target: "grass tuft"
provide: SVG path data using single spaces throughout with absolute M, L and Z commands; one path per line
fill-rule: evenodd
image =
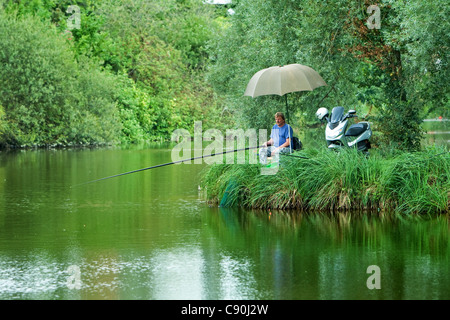
M 304 150 L 293 154 L 304 158 L 282 156 L 278 172 L 274 175 L 261 175 L 261 164 L 216 164 L 207 167 L 203 175 L 202 184 L 206 191 L 206 201 L 225 206 L 238 206 L 256 209 L 295 209 L 305 211 L 329 211 L 372 210 L 395 211 L 407 214 L 421 214 L 448 213 L 450 201 L 450 158 L 448 150 L 444 147 L 432 147 L 420 152 L 410 153 L 402 153 L 389 156 L 373 153 L 368 157 L 352 149 L 345 149 L 338 153 L 323 149 Z

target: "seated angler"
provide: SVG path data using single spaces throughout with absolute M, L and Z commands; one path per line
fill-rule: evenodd
M 293 131 L 291 126 L 285 122 L 285 117 L 283 113 L 277 112 L 275 115 L 275 120 L 276 124 L 272 128 L 270 139 L 264 143 L 260 151 L 260 162 L 265 163 L 267 158 L 276 155 L 280 153 L 291 153 L 293 149 L 292 142 L 293 135 Z

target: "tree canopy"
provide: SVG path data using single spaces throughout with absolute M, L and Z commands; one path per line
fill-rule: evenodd
M 384 0 L 374 4 L 367 0 L 235 0 L 230 4 L 217 6 L 206 4 L 199 0 L 73 0 L 0 0 L 0 144 L 6 145 L 92 144 L 116 142 L 135 142 L 169 138 L 174 129 L 193 129 L 194 121 L 203 121 L 203 128 L 267 128 L 271 126 L 274 112 L 284 110 L 284 101 L 276 96 L 267 96 L 254 99 L 242 96 L 252 75 L 263 68 L 294 63 L 307 65 L 318 71 L 329 86 L 310 91 L 288 94 L 292 125 L 300 128 L 313 122 L 317 107 L 332 108 L 337 105 L 359 110 L 365 119 L 374 123 L 379 143 L 412 150 L 417 149 L 422 135 L 420 124 L 425 117 L 439 115 L 450 117 L 448 82 L 449 76 L 449 21 L 450 7 L 446 1 Z
M 0 1 L 1 26 L 0 45 L 0 62 L 2 66 L 0 73 L 0 141 L 1 145 L 38 146 L 76 144 L 96 144 L 120 142 L 137 142 L 167 139 L 175 129 L 184 128 L 193 131 L 194 120 L 203 121 L 205 128 L 221 125 L 217 119 L 223 119 L 216 95 L 211 87 L 204 79 L 204 70 L 208 62 L 207 43 L 215 32 L 214 8 L 193 0 L 164 0 L 147 1 L 141 0 L 61 1 L 33 0 L 19 1 Z
M 241 0 L 233 2 L 236 12 L 222 29 L 222 34 L 214 40 L 211 53 L 210 79 L 217 90 L 228 97 L 228 107 L 240 115 L 242 125 L 257 126 L 264 125 L 268 127 L 269 115 L 283 107 L 278 98 L 264 97 L 251 100 L 242 97 L 246 84 L 252 75 L 259 70 L 270 66 L 297 63 L 308 65 L 320 73 L 329 86 L 328 90 L 324 87 L 310 93 L 290 94 L 292 108 L 296 111 L 297 121 L 311 120 L 319 105 L 331 108 L 338 105 L 346 107 L 367 110 L 369 118 L 377 124 L 377 129 L 383 133 L 382 139 L 384 143 L 391 143 L 406 149 L 418 148 L 421 136 L 420 122 L 426 116 L 438 111 L 443 116 L 449 116 L 448 66 L 449 56 L 449 22 L 446 17 L 450 14 L 450 6 L 444 1 L 382 1 L 378 3 L 380 28 L 373 28 L 369 23 L 373 14 L 367 10 L 372 3 L 368 1 L 342 0 L 319 1 L 305 0 Z

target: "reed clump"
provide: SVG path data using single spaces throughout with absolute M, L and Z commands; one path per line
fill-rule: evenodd
M 450 155 L 445 147 L 432 147 L 419 152 L 382 155 L 374 151 L 370 156 L 366 156 L 352 149 L 336 152 L 320 149 L 305 150 L 292 154 L 303 157 L 282 156 L 276 174 L 270 175 L 261 174 L 261 164 L 217 164 L 206 167 L 202 177 L 202 183 L 207 201 L 213 204 L 219 204 L 223 206 L 238 206 L 255 209 L 294 209 L 304 211 L 329 211 L 370 210 L 396 211 L 408 214 L 421 214 L 448 213 L 450 201 Z

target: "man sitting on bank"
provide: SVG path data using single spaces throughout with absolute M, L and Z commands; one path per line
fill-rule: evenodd
M 281 153 L 288 153 L 292 152 L 292 142 L 293 132 L 292 127 L 285 122 L 285 117 L 283 113 L 277 112 L 275 115 L 275 120 L 276 124 L 273 126 L 269 140 L 263 144 L 263 147 L 260 151 L 260 158 L 261 162 L 265 163 L 265 158 Z

